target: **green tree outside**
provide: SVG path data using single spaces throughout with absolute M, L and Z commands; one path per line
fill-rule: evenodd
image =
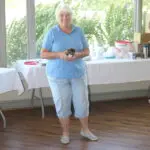
M 92 1 L 90 4 L 88 0 L 84 0 L 83 3 L 76 3 L 76 4 L 73 9 L 75 10 L 74 20 L 75 24 L 79 25 L 84 31 L 84 32 L 89 40 L 93 38 L 97 39 L 98 42 L 103 44 L 107 43 L 111 45 L 112 45 L 115 40 L 125 38 L 132 39 L 133 34 L 132 29 L 132 23 L 133 19 L 131 14 L 132 14 L 133 9 L 127 10 L 126 5 L 127 7 L 126 3 L 122 4 L 122 6 L 120 7 L 113 5 L 115 4 L 110 5 L 108 4 L 103 6 L 103 9 L 108 7 L 105 6 L 109 6 L 109 8 L 105 10 L 106 12 L 106 18 L 102 21 L 100 17 L 98 15 L 94 18 L 88 19 L 90 18 L 81 18 L 79 14 L 80 10 L 87 11 L 86 8 L 88 5 L 88 10 L 92 9 L 93 10 L 97 8 L 97 10 L 101 10 L 100 6 L 103 2 L 107 2 L 104 0 L 100 2 L 102 3 L 97 3 L 95 2 L 99 0 Z M 7 27 L 7 46 L 8 64 L 10 64 L 15 61 L 19 59 L 25 59 L 27 51 L 26 48 L 27 39 L 27 35 L 26 18 L 22 18 L 19 20 L 13 20 Z M 42 41 L 45 34 L 52 26 L 56 24 L 55 15 L 55 9 L 57 5 L 58 4 L 52 5 L 48 5 L 40 4 L 36 6 L 36 42 L 37 56 L 39 56 Z M 66 0 L 67 2 L 71 4 L 73 2 L 70 0 Z M 81 9 L 81 8 L 85 8 L 86 9 Z

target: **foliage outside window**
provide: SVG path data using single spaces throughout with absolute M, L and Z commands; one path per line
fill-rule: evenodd
M 75 10 L 74 19 L 75 24 L 79 25 L 84 31 L 85 34 L 89 41 L 93 39 L 96 39 L 99 44 L 108 44 L 113 45 L 115 40 L 122 39 L 127 39 L 132 40 L 133 32 L 132 24 L 133 20 L 133 11 L 132 4 L 126 3 L 122 4 L 121 6 L 117 6 L 113 4 L 108 6 L 110 7 L 106 10 L 102 10 L 106 17 L 105 18 L 100 14 L 100 10 L 96 11 L 93 9 L 91 10 L 94 12 L 94 16 L 91 18 L 85 15 L 81 16 L 80 12 L 82 11 L 83 14 L 85 14 L 89 11 L 91 11 L 90 9 L 82 9 L 83 4 L 85 3 L 78 3 L 74 6 L 73 10 Z M 19 59 L 24 59 L 26 54 L 25 53 L 25 48 L 27 39 L 26 34 L 27 33 L 25 24 L 25 17 L 23 17 L 19 19 L 21 20 L 14 20 L 8 25 L 7 26 L 7 34 L 9 38 L 7 39 L 9 55 L 8 53 L 8 63 L 10 64 L 16 60 Z M 58 3 L 56 4 L 46 4 L 48 5 L 42 4 L 36 5 L 36 10 L 35 14 L 36 22 L 36 44 L 37 58 L 39 55 L 44 34 L 54 25 L 56 24 L 55 15 L 55 9 Z

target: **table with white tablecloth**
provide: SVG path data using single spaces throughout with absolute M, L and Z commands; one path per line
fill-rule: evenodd
M 87 61 L 85 62 L 87 67 L 88 83 L 89 85 L 110 84 L 125 83 L 132 82 L 145 81 L 149 81 L 150 79 L 150 59 L 138 59 L 134 60 L 130 59 L 102 59 L 104 60 L 92 61 Z M 42 116 L 44 119 L 44 104 L 43 104 L 41 88 L 45 87 L 49 87 L 47 77 L 46 78 L 45 66 L 43 66 L 39 63 L 38 65 L 26 65 L 24 64 L 25 60 L 21 60 L 16 63 L 16 68 L 18 72 L 21 72 L 28 86 L 28 90 L 30 89 L 34 90 L 32 92 L 32 100 L 34 95 L 35 89 L 38 89 L 39 91 L 41 103 L 42 112 Z
M 129 59 L 113 59 L 111 60 L 107 59 L 103 59 L 105 60 L 93 61 L 86 61 L 87 70 L 88 78 L 88 84 L 91 85 L 105 84 L 122 83 L 144 81 L 150 80 L 150 59 L 139 59 L 135 60 Z M 36 65 L 24 65 L 25 60 L 21 60 L 17 62 L 16 67 L 17 71 L 22 73 L 22 74 L 26 81 L 28 86 L 28 89 L 33 89 L 37 88 L 48 87 L 48 82 L 45 71 L 45 66 L 41 66 L 40 64 Z
M 0 68 L 0 94 L 1 94 L 11 91 L 17 91 L 18 93 L 18 95 L 20 95 L 24 92 L 24 88 L 19 76 L 18 71 L 17 73 L 16 69 L 12 68 Z M 4 115 L 0 109 L 0 113 L 2 117 L 4 124 L 4 129 L 6 126 L 6 120 Z

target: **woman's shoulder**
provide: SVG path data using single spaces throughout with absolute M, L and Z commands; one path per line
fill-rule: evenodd
M 53 36 L 54 34 L 57 30 L 57 25 L 56 25 L 52 26 L 52 27 L 48 29 L 47 34 Z
M 73 28 L 78 29 L 76 30 L 81 30 L 81 27 L 77 26 L 79 25 L 74 25 L 73 23 Z
M 81 27 L 77 25 L 73 25 L 75 30 L 79 33 L 82 33 L 83 31 Z
M 84 32 L 82 28 L 80 26 L 74 25 L 74 27 L 79 34 L 83 34 Z
M 53 32 L 57 30 L 58 29 L 58 25 L 55 25 L 51 27 L 48 31 L 49 32 Z

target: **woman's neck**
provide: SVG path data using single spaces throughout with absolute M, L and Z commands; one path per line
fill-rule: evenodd
M 72 25 L 64 26 L 59 25 L 62 31 L 66 33 L 70 33 L 72 30 Z

